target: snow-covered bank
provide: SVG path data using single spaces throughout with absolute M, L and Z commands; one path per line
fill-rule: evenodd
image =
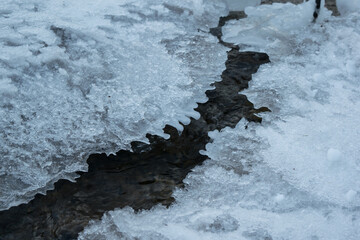
M 75 171 L 86 170 L 86 157 L 93 152 L 113 152 L 128 148 L 131 141 L 147 141 L 144 134 L 149 133 L 164 136 L 162 129 L 167 123 L 181 130 L 182 126 L 178 122 L 189 123 L 189 117 L 198 118 L 198 113 L 193 110 L 197 103 L 206 101 L 205 92 L 211 82 L 217 81 L 224 67 L 226 56 L 224 48 L 216 44 L 217 39 L 196 29 L 216 25 L 219 16 L 225 13 L 225 4 L 215 1 L 169 1 L 165 0 L 147 1 L 124 0 L 88 1 L 2 1 L 0 13 L 0 147 L 1 162 L 0 171 L 0 210 L 30 200 L 35 193 L 52 187 L 52 183 L 60 178 L 75 178 Z
M 295 12 L 299 15 L 305 15 L 311 7 L 310 3 L 297 7 L 290 5 L 285 6 L 276 5 L 271 8 L 274 13 L 269 12 L 265 6 L 260 9 L 249 9 L 246 30 L 242 28 L 241 22 L 229 24 L 225 30 L 225 40 L 237 39 L 238 43 L 246 42 L 250 46 L 244 47 L 268 52 L 271 57 L 273 63 L 263 67 L 257 74 L 254 81 L 250 83 L 249 89 L 244 92 L 256 106 L 267 106 L 274 112 L 264 115 L 264 125 L 256 129 L 259 135 L 271 146 L 262 152 L 265 161 L 280 173 L 290 182 L 300 188 L 310 192 L 334 203 L 347 206 L 355 203 L 359 204 L 359 195 L 351 193 L 360 191 L 360 145 L 357 140 L 360 136 L 360 122 L 357 117 L 360 113 L 360 26 L 359 13 L 354 13 L 341 18 L 330 18 L 330 22 L 326 23 L 324 15 L 330 16 L 327 12 L 323 12 L 323 22 L 309 27 L 304 18 L 291 18 Z M 284 12 L 283 8 L 287 10 L 283 15 L 288 20 L 282 22 L 281 17 L 273 15 L 278 11 Z M 233 37 L 227 36 L 226 31 L 232 34 L 236 31 L 241 33 Z M 252 36 L 251 41 L 242 40 L 248 36 Z M 267 39 L 262 39 L 266 33 Z M 354 199 L 348 199 L 351 194 Z
M 210 133 L 215 142 L 208 144 L 205 152 L 210 158 L 204 165 L 196 168 L 186 179 L 187 187 L 173 194 L 177 202 L 168 209 L 161 207 L 135 214 L 131 209 L 114 210 L 105 215 L 101 221 L 92 223 L 81 235 L 80 239 L 165 239 L 349 239 L 357 240 L 360 235 L 360 145 L 358 140 L 360 136 L 360 69 L 360 13 L 356 12 L 336 18 L 324 10 L 316 24 L 311 23 L 313 1 L 296 6 L 291 4 L 277 4 L 246 9 L 248 18 L 230 23 L 224 28 L 224 41 L 239 43 L 243 50 L 266 51 L 273 62 L 261 67 L 245 93 L 258 107 L 268 106 L 273 112 L 263 114 L 264 121 L 261 125 L 241 121 L 236 128 Z

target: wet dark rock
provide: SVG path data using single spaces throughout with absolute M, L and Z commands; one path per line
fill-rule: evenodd
M 172 193 L 175 188 L 183 186 L 183 180 L 192 168 L 206 160 L 206 156 L 199 154 L 200 150 L 205 149 L 205 145 L 209 142 L 208 132 L 216 129 L 220 130 L 225 127 L 233 127 L 244 117 L 251 121 L 261 122 L 261 118 L 255 115 L 265 109 L 256 110 L 251 102 L 245 96 L 238 93 L 248 86 L 248 82 L 261 64 L 269 62 L 269 57 L 265 53 L 245 52 L 239 52 L 234 49 L 229 51 L 225 70 L 222 75 L 222 81 L 214 84 L 217 89 L 206 91 L 209 101 L 199 105 L 197 109 L 201 116 L 198 120 L 192 119 L 189 125 L 185 126 L 183 132 L 179 135 L 177 129 L 167 125 L 163 130 L 171 136 L 167 141 L 160 137 L 148 134 L 149 144 L 138 142 L 132 142 L 133 152 L 120 150 L 116 155 L 92 154 L 87 161 L 89 166 L 88 172 L 79 172 L 80 177 L 74 183 L 67 180 L 61 180 L 55 183 L 55 189 L 47 191 L 46 195 L 37 194 L 33 200 L 26 204 L 22 204 L 5 211 L 0 212 L 0 240 L 23 239 L 75 239 L 91 219 L 99 219 L 107 211 L 128 206 L 136 210 L 143 209 L 148 209 L 159 203 L 168 206 L 174 201 Z
M 337 16 L 341 15 L 340 14 L 337 8 L 336 4 L 336 0 L 327 0 L 325 1 L 325 5 L 331 12 L 332 10 L 332 15 Z

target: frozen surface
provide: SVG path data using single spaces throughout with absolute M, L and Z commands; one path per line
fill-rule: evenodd
M 343 15 L 345 15 L 352 12 L 359 12 L 360 10 L 360 0 L 336 0 L 336 2 L 339 12 Z
M 174 193 L 176 203 L 168 209 L 159 207 L 135 214 L 132 209 L 115 210 L 105 214 L 101 221 L 91 223 L 81 235 L 80 239 L 250 239 L 310 239 L 315 240 L 360 239 L 360 118 L 360 18 L 359 12 L 336 18 L 324 10 L 316 24 L 311 23 L 313 1 L 296 6 L 289 4 L 277 4 L 246 9 L 249 18 L 229 23 L 224 30 L 224 38 L 240 44 L 243 50 L 259 50 L 268 52 L 273 63 L 262 66 L 245 93 L 257 107 L 268 106 L 273 112 L 261 114 L 265 121 L 260 125 L 242 120 L 235 129 L 226 129 L 208 134 L 214 141 L 206 147 L 204 153 L 211 159 L 195 169 L 186 179 L 187 187 Z
M 346 206 L 359 205 L 359 198 L 349 201 L 345 196 L 347 192 L 352 190 L 360 192 L 360 144 L 357 140 L 360 136 L 360 121 L 357 117 L 360 113 L 360 26 L 359 13 L 354 13 L 342 18 L 329 18 L 330 22 L 325 22 L 325 16 L 329 13 L 322 11 L 323 22 L 313 25 L 308 25 L 305 20 L 298 19 L 281 22 L 281 17 L 269 13 L 259 16 L 259 11 L 250 8 L 248 23 L 249 28 L 245 31 L 260 33 L 253 38 L 253 44 L 243 48 L 259 49 L 269 53 L 272 63 L 265 66 L 257 73 L 248 90 L 244 92 L 255 105 L 268 107 L 274 112 L 264 115 L 265 123 L 256 130 L 271 147 L 262 152 L 265 162 L 284 176 L 289 182 L 330 202 Z M 290 18 L 292 9 L 299 14 L 307 11 L 308 3 L 301 6 L 288 5 L 283 7 Z M 240 31 L 241 21 L 228 26 L 226 32 Z M 268 35 L 264 45 L 260 46 L 264 41 L 260 36 L 263 31 Z M 259 23 L 259 18 L 269 18 L 268 21 Z M 237 41 L 241 41 L 244 36 L 241 32 Z M 257 26 L 250 27 L 255 21 Z M 281 5 L 275 6 L 279 11 Z M 262 7 L 265 12 L 268 7 Z M 236 36 L 230 37 L 235 40 Z
M 100 152 L 109 153 L 128 148 L 131 141 L 146 141 L 146 132 L 164 136 L 162 129 L 167 123 L 181 130 L 179 122 L 188 123 L 190 117 L 198 118 L 198 113 L 193 110 L 198 102 L 206 101 L 205 93 L 210 83 L 216 81 L 224 68 L 226 53 L 213 37 L 198 30 L 216 26 L 218 17 L 225 12 L 225 5 L 217 1 L 171 1 L 164 0 L 144 1 L 140 0 L 72 1 L 68 0 L 42 1 L 38 0 L 21 1 L 5 0 L 1 2 L 0 19 L 0 153 L 1 157 L 0 176 L 0 210 L 29 200 L 37 192 L 49 189 L 58 178 L 74 179 L 76 170 L 87 170 L 86 159 L 89 153 Z
M 256 6 L 260 4 L 261 2 L 261 0 L 224 0 L 227 6 L 229 11 L 243 11 L 246 7 L 251 6 Z

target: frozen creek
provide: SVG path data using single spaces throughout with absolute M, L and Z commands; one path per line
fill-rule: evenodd
M 297 6 L 285 4 L 246 9 L 249 18 L 228 23 L 223 30 L 224 40 L 238 44 L 244 50 L 267 51 L 273 62 L 262 67 L 246 93 L 258 107 L 268 106 L 273 112 L 263 114 L 263 125 L 249 123 L 243 119 L 233 130 L 229 128 L 219 131 L 213 131 L 209 135 L 213 140 L 202 153 L 211 158 L 195 170 L 185 179 L 186 187 L 173 193 L 176 203 L 166 209 L 160 206 L 136 214 L 129 208 L 109 212 L 99 221 L 93 222 L 80 234 L 80 239 L 284 239 L 359 239 L 359 146 L 357 142 L 359 135 L 357 115 L 359 110 L 359 63 L 358 52 L 359 34 L 358 13 L 350 13 L 339 18 L 330 17 L 325 11 L 316 25 L 310 25 L 312 2 Z M 51 215 L 45 218 L 56 220 L 61 216 Z M 134 149 L 143 149 L 141 144 Z
M 131 142 L 132 152 L 124 150 L 108 157 L 104 154 L 92 154 L 88 160 L 89 167 L 87 172 L 77 172 L 81 176 L 74 182 L 64 180 L 56 181 L 54 190 L 47 191 L 45 196 L 38 193 L 33 200 L 26 204 L 22 204 L 0 213 L 0 234 L 6 239 L 22 239 L 28 236 L 52 239 L 71 239 L 76 238 L 78 234 L 90 220 L 100 218 L 105 212 L 116 208 L 128 206 L 134 209 L 149 209 L 159 203 L 168 206 L 173 202 L 172 192 L 175 187 L 183 185 L 182 181 L 191 169 L 205 160 L 206 156 L 200 154 L 200 150 L 204 150 L 210 139 L 208 133 L 215 130 L 220 130 L 227 126 L 234 127 L 244 117 L 250 121 L 260 122 L 261 118 L 254 114 L 268 110 L 267 108 L 255 109 L 245 96 L 237 93 L 248 86 L 248 82 L 261 64 L 269 62 L 268 56 L 264 53 L 244 52 L 240 53 L 234 49 L 228 53 L 228 59 L 226 63 L 226 70 L 222 73 L 221 82 L 214 82 L 211 90 L 206 91 L 207 101 L 198 105 L 196 111 L 201 115 L 196 118 L 192 118 L 190 123 L 183 127 L 180 136 L 177 128 L 167 125 L 163 131 L 170 136 L 168 140 L 156 135 L 147 134 L 150 145 L 137 141 Z M 56 34 L 63 35 L 65 30 L 59 28 L 51 27 Z M 215 42 L 212 44 L 225 52 L 225 48 Z M 205 50 L 212 51 L 212 47 Z M 210 38 L 216 39 L 208 34 Z
M 246 9 L 247 18 L 227 23 L 223 29 L 223 40 L 240 45 L 243 50 L 263 51 L 268 53 L 272 62 L 262 66 L 253 78 L 248 89 L 242 92 L 257 106 L 268 106 L 273 112 L 262 114 L 263 120 L 261 125 L 242 120 L 234 129 L 228 128 L 208 134 L 214 141 L 207 145 L 204 152 L 210 159 L 190 173 L 185 180 L 186 187 L 175 192 L 176 203 L 167 209 L 161 206 L 135 214 L 131 208 L 110 211 L 100 222 L 94 222 L 80 235 L 80 239 L 266 239 L 360 239 L 360 146 L 359 141 L 360 81 L 360 18 L 358 1 L 348 9 L 353 10 L 335 18 L 325 9 L 316 24 L 311 23 L 313 1 L 299 5 L 277 4 Z M 241 167 L 250 174 L 242 174 Z M 352 1 L 344 1 L 345 6 Z

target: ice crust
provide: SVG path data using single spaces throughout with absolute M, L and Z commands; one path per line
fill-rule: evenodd
M 246 7 L 251 6 L 256 6 L 260 4 L 261 2 L 261 0 L 224 0 L 227 6 L 229 11 L 243 11 Z
M 145 135 L 149 133 L 167 137 L 162 130 L 166 123 L 183 130 L 178 121 L 187 124 L 190 117 L 198 118 L 199 114 L 194 110 L 197 102 L 206 102 L 205 91 L 211 88 L 210 83 L 217 81 L 225 66 L 226 54 L 223 47 L 216 45 L 217 39 L 201 31 L 217 25 L 218 17 L 226 13 L 225 4 L 217 1 L 164 0 L 144 1 L 137 0 L 75 1 L 6 0 L 1 2 L 0 19 L 0 144 L 1 165 L 0 170 L 0 210 L 30 200 L 35 193 L 51 188 L 54 181 L 60 178 L 74 179 L 76 171 L 87 169 L 86 158 L 90 153 L 101 152 L 111 153 L 123 149 L 129 149 L 129 143 L 135 140 L 147 142 Z
M 348 191 L 354 190 L 360 193 L 360 145 L 358 140 L 360 136 L 360 122 L 358 118 L 360 111 L 360 73 L 360 28 L 359 11 L 342 18 L 330 18 L 328 12 L 322 11 L 323 22 L 313 25 L 308 25 L 304 20 L 291 20 L 281 23 L 281 17 L 270 14 L 260 15 L 261 10 L 257 11 L 250 9 L 247 13 L 249 23 L 253 17 L 258 25 L 260 18 L 271 18 L 252 29 L 248 28 L 248 32 L 261 32 L 265 31 L 268 36 L 266 44 L 258 49 L 269 53 L 272 63 L 262 67 L 250 84 L 249 89 L 243 92 L 257 107 L 266 106 L 271 109 L 273 113 L 264 115 L 264 124 L 256 130 L 271 147 L 261 152 L 267 164 L 275 169 L 290 182 L 300 188 L 335 204 L 346 206 L 359 205 L 359 195 L 357 201 L 349 202 L 345 196 Z M 299 14 L 307 12 L 311 2 L 299 6 L 289 5 L 283 6 L 285 12 L 290 18 L 293 8 Z M 227 26 L 225 34 L 241 27 L 241 21 Z M 258 36 L 255 36 L 253 46 L 243 47 L 256 50 L 260 45 L 257 41 Z M 288 24 L 292 27 L 281 27 Z M 285 57 L 282 51 L 286 51 Z M 325 22 L 328 17 L 329 23 Z
M 360 112 L 360 13 L 356 12 L 339 17 L 333 17 L 324 9 L 316 24 L 310 22 L 314 2 L 308 2 L 297 6 L 290 4 L 276 4 L 245 9 L 249 18 L 229 23 L 224 30 L 224 37 L 241 45 L 242 50 L 255 50 L 268 52 L 273 63 L 261 66 L 250 83 L 249 89 L 244 92 L 257 107 L 268 106 L 273 112 L 262 114 L 263 124 L 249 123 L 243 119 L 233 130 L 229 128 L 209 133 L 214 142 L 208 144 L 204 152 L 210 159 L 197 168 L 185 179 L 186 187 L 175 192 L 176 203 L 167 209 L 158 206 L 150 210 L 136 213 L 130 208 L 115 210 L 105 214 L 101 221 L 92 222 L 81 234 L 79 239 L 272 239 L 327 239 L 359 239 L 360 233 L 360 122 L 359 118 Z
M 337 7 L 339 11 L 342 15 L 345 15 L 352 12 L 359 12 L 360 10 L 360 0 L 336 0 Z

